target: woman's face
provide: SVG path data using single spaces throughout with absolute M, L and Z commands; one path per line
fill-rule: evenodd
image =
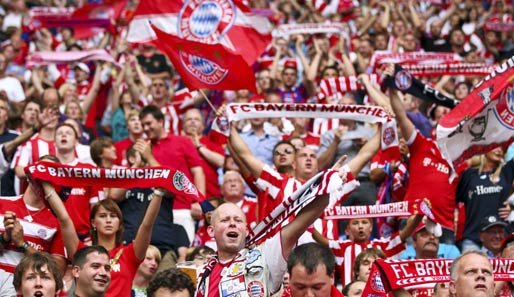
M 155 274 L 157 270 L 159 265 L 159 261 L 156 256 L 154 251 L 151 249 L 147 249 L 144 261 L 141 263 L 138 269 L 138 273 L 143 275 L 147 277 L 151 277 Z
M 67 116 L 72 119 L 81 121 L 81 109 L 78 103 L 74 102 L 71 102 L 67 104 L 66 113 Z
M 96 228 L 99 235 L 103 235 L 110 236 L 108 235 L 116 236 L 116 233 L 119 229 L 120 224 L 120 220 L 115 212 L 112 212 L 106 209 L 102 206 L 100 206 L 91 223 L 92 227 Z

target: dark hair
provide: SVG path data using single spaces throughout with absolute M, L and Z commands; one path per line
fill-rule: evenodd
M 325 66 L 321 71 L 321 77 L 323 77 L 324 72 L 327 70 L 331 69 L 335 71 L 336 71 L 338 77 L 339 75 L 339 70 L 336 64 L 332 64 L 332 65 Z
M 122 213 L 117 203 L 110 199 L 104 199 L 96 203 L 92 208 L 90 214 L 90 221 L 94 221 L 93 220 L 97 212 L 99 211 L 100 207 L 104 207 L 108 211 L 115 213 L 120 221 L 118 231 L 117 229 L 115 244 L 118 245 L 122 242 L 123 232 L 124 232 L 123 217 Z M 98 236 L 96 228 L 91 227 L 90 232 L 91 238 L 94 245 L 98 244 Z
M 186 261 L 193 261 L 194 259 L 197 255 L 214 254 L 215 252 L 213 249 L 207 246 L 198 246 L 193 249 L 193 250 L 186 254 Z
M 288 258 L 287 265 L 287 270 L 291 276 L 293 267 L 299 264 L 305 267 L 308 274 L 312 274 L 319 264 L 324 264 L 326 269 L 326 274 L 330 276 L 334 272 L 335 266 L 335 257 L 334 255 L 328 246 L 321 245 L 317 243 L 307 243 L 298 246 L 294 248 Z
M 93 245 L 91 246 L 86 246 L 76 251 L 72 259 L 72 266 L 77 266 L 81 268 L 83 268 L 84 265 L 87 261 L 87 256 L 90 254 L 95 252 L 99 254 L 103 254 L 107 255 L 110 259 L 110 257 L 109 253 L 105 247 L 98 245 Z
M 59 159 L 56 156 L 52 155 L 45 155 L 41 156 L 38 160 L 39 161 L 48 160 L 53 162 L 61 164 L 59 163 L 61 163 Z
M 92 160 L 100 167 L 102 167 L 101 164 L 102 160 L 101 156 L 104 149 L 113 146 L 113 142 L 111 138 L 107 136 L 102 136 L 92 141 L 90 145 L 90 152 Z
M 345 296 L 348 296 L 348 294 L 351 288 L 351 286 L 358 282 L 365 282 L 361 280 L 354 280 L 352 281 L 345 286 L 344 286 L 342 290 L 342 294 Z
M 41 101 L 35 98 L 30 98 L 26 100 L 25 99 L 25 104 L 24 104 L 22 109 L 21 112 L 23 113 L 26 109 L 29 103 L 33 103 L 37 105 L 41 108 Z
M 278 142 L 273 148 L 273 153 L 279 145 L 285 144 L 289 145 L 293 148 L 295 155 L 297 151 L 294 145 L 288 140 L 282 140 Z
M 56 292 L 63 288 L 63 283 L 62 281 L 63 277 L 60 269 L 54 259 L 48 253 L 44 252 L 37 252 L 24 257 L 22 259 L 16 267 L 13 278 L 13 285 L 17 291 L 21 290 L 23 274 L 25 271 L 32 268 L 38 275 L 43 273 L 42 269 L 45 265 L 48 271 L 53 277 L 55 282 L 55 286 Z
M 146 105 L 146 106 L 142 108 L 139 114 L 139 118 L 142 119 L 148 115 L 152 115 L 157 121 L 164 120 L 164 115 L 160 109 L 156 106 L 152 105 Z
M 382 259 L 386 259 L 386 255 L 385 254 L 382 250 L 375 248 L 370 248 L 363 250 L 355 259 L 353 270 L 353 276 L 356 280 L 359 273 L 359 271 L 360 267 L 365 259 L 371 256 L 375 258 L 376 259 L 380 258 Z
M 195 292 L 195 286 L 191 278 L 186 274 L 180 270 L 175 268 L 170 268 L 157 273 L 151 280 L 147 288 L 147 297 L 153 297 L 155 293 L 158 289 L 163 288 L 170 290 L 171 292 L 180 291 L 185 289 L 189 292 L 189 296 L 193 297 Z
M 78 132 L 73 125 L 69 123 L 64 122 L 60 124 L 56 127 L 55 133 L 57 133 L 57 130 L 65 126 L 71 128 L 75 136 L 77 141 L 80 141 L 80 138 Z

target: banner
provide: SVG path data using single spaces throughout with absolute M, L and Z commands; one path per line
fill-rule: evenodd
M 412 286 L 430 283 L 450 282 L 450 269 L 453 259 L 437 259 L 391 260 L 377 259 L 373 264 L 370 273 L 364 292 L 361 296 L 384 296 L 388 293 L 395 290 Z M 494 277 L 494 281 L 510 281 L 514 280 L 514 259 L 503 258 L 490 259 L 492 264 Z
M 240 0 L 184 0 L 180 1 L 158 0 L 151 1 L 140 1 L 129 27 L 127 38 L 128 42 L 149 42 L 155 40 L 157 36 L 151 27 L 150 23 L 163 32 L 185 39 L 208 44 L 215 44 L 219 43 L 231 50 L 243 56 L 248 65 L 252 65 L 271 42 L 271 23 L 264 17 L 253 15 L 248 7 Z
M 514 133 L 514 57 L 510 57 L 504 64 L 499 66 L 491 73 L 478 83 L 467 97 L 449 113 L 441 118 L 437 127 L 437 143 L 444 157 L 454 166 L 475 155 L 485 153 L 498 146 L 502 146 L 505 150 L 512 141 Z
M 79 62 L 96 61 L 104 61 L 109 62 L 116 66 L 121 67 L 106 50 L 102 49 L 96 49 L 94 50 L 75 51 L 57 52 L 34 52 L 28 56 L 27 63 L 27 67 L 31 68 L 44 65 L 55 64 L 63 64 Z
M 426 215 L 430 219 L 435 222 L 435 218 L 426 200 L 417 200 L 415 201 L 405 201 L 392 203 L 369 205 L 341 206 L 337 206 L 325 209 L 322 218 L 326 220 L 333 219 L 344 219 L 367 218 L 392 217 L 407 217 L 415 214 L 422 213 Z
M 329 33 L 340 34 L 346 27 L 341 23 L 302 23 L 300 24 L 282 24 L 272 31 L 272 35 L 274 38 L 281 37 L 287 37 L 291 35 L 298 34 L 308 34 Z
M 288 117 L 323 118 L 332 118 L 347 119 L 356 121 L 382 124 L 381 136 L 381 147 L 385 154 L 389 154 L 392 159 L 399 159 L 398 140 L 395 120 L 389 117 L 389 116 L 382 107 L 375 106 L 355 105 L 336 105 L 314 104 L 304 103 L 300 104 L 276 103 L 232 103 L 227 106 L 226 116 L 216 118 L 213 122 L 211 132 L 214 138 L 228 137 L 229 133 L 229 122 L 261 117 L 265 118 Z
M 37 187 L 39 184 L 38 180 L 48 181 L 54 185 L 67 187 L 71 186 L 76 187 L 87 187 L 92 186 L 101 188 L 106 187 L 129 188 L 144 188 L 161 187 L 173 193 L 186 196 L 196 201 L 203 201 L 201 195 L 193 184 L 184 173 L 174 169 L 166 167 L 126 168 L 111 169 L 101 168 L 84 168 L 65 165 L 47 161 L 41 161 L 24 168 L 30 182 Z
M 253 71 L 250 67 L 240 55 L 230 52 L 220 44 L 205 44 L 180 38 L 163 32 L 155 27 L 153 27 L 158 39 L 154 41 L 159 49 L 168 56 L 182 80 L 189 90 L 195 90 L 203 88 L 222 90 L 233 90 L 248 89 L 255 92 L 256 90 L 255 76 Z

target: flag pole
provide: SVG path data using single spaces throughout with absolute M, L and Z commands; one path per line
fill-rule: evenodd
M 205 93 L 204 93 L 202 89 L 198 89 L 198 90 L 205 100 L 215 113 L 216 114 L 217 114 L 217 110 L 210 100 L 208 98 Z

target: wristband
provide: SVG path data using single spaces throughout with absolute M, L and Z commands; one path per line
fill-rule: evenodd
M 197 150 L 199 150 L 203 147 L 205 146 L 201 144 L 197 146 L 196 145 Z
M 55 193 L 57 192 L 53 191 L 49 193 L 44 196 L 45 200 L 48 201 L 54 193 Z
M 156 195 L 163 197 L 164 197 L 165 193 L 165 192 L 160 190 L 156 188 L 156 190 L 155 188 L 153 194 Z
M 24 241 L 22 245 L 23 246 L 16 247 L 16 249 L 20 252 L 25 253 L 28 249 L 30 246 L 28 242 L 26 241 Z
M 10 241 L 11 240 L 5 240 L 3 234 L 4 236 L 4 232 L 0 232 L 0 242 L 3 246 L 4 248 L 7 247 Z

